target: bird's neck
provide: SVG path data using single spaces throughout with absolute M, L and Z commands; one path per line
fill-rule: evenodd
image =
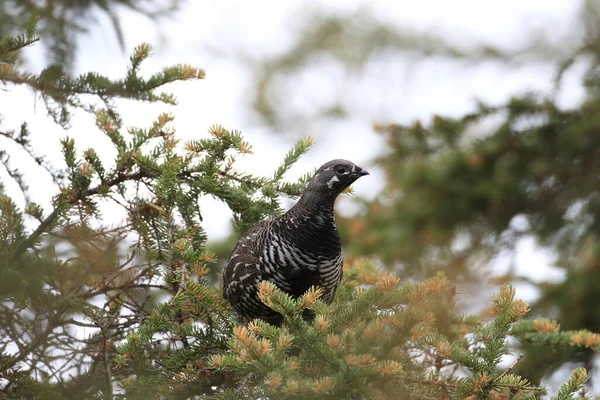
M 293 208 L 295 212 L 300 212 L 313 214 L 318 213 L 330 214 L 333 215 L 333 213 L 335 198 L 331 193 L 317 190 L 308 190 L 301 196 L 297 203 Z
M 312 191 L 305 192 L 294 207 L 287 212 L 285 218 L 286 222 L 284 231 L 290 241 L 301 248 L 307 249 L 311 254 L 319 256 L 336 258 L 340 250 L 340 240 L 337 226 L 335 221 L 334 208 L 335 197 L 327 193 Z

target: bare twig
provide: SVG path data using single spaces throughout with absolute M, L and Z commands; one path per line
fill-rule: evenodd
M 516 365 L 524 356 L 524 354 L 520 353 L 517 357 L 517 359 L 504 371 L 497 377 L 495 378 L 493 382 L 496 383 L 511 371 Z

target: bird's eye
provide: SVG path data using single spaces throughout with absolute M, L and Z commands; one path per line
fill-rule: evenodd
M 346 168 L 343 166 L 340 166 L 336 167 L 336 173 L 341 174 L 347 173 L 346 172 Z

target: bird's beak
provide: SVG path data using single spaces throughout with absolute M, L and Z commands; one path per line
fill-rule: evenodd
M 359 176 L 359 177 L 367 175 L 370 175 L 368 171 L 359 167 L 356 167 L 356 171 L 355 169 L 352 173 Z

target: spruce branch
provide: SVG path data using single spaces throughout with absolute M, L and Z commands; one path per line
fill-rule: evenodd
M 566 382 L 561 385 L 558 392 L 556 396 L 552 396 L 550 400 L 567 400 L 573 398 L 576 392 L 582 389 L 583 385 L 589 380 L 590 376 L 584 368 L 577 368 L 572 372 L 570 377 Z

